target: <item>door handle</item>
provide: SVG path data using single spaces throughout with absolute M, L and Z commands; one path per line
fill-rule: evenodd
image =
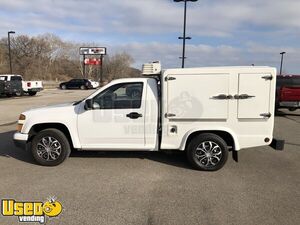
M 239 95 L 238 94 L 234 95 L 234 99 L 246 99 L 255 97 L 256 96 L 252 96 L 247 94 L 243 94 Z
M 232 95 L 220 94 L 216 96 L 211 97 L 214 99 L 223 100 L 231 99 L 234 97 Z
M 132 112 L 126 115 L 126 117 L 129 117 L 131 119 L 136 119 L 143 116 L 141 115 L 143 114 L 140 114 L 136 112 Z
M 166 113 L 165 116 L 165 118 L 174 117 L 176 116 L 176 114 L 170 113 Z
M 262 113 L 259 115 L 265 118 L 269 118 L 273 115 L 270 113 Z

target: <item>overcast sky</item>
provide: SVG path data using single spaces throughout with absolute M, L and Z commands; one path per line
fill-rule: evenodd
M 142 63 L 155 60 L 161 60 L 164 68 L 180 67 L 181 63 L 179 58 L 182 50 L 182 43 L 176 38 L 182 35 L 183 19 L 183 3 L 176 3 L 171 0 L 95 0 L 91 1 L 77 0 L 0 0 L 0 31 L 1 37 L 5 37 L 8 30 L 15 30 L 17 34 L 39 35 L 48 32 L 56 34 L 64 40 L 70 40 L 78 42 L 91 42 L 108 47 L 108 52 L 113 53 L 125 51 L 132 55 L 135 60 L 134 67 L 140 67 Z M 286 51 L 284 63 L 284 72 L 300 74 L 300 0 L 198 0 L 198 2 L 188 2 L 187 18 L 187 35 L 193 38 L 187 42 L 186 57 L 186 67 L 205 66 L 234 65 L 264 65 L 280 67 L 280 51 Z

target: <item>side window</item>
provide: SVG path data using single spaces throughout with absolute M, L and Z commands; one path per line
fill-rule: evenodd
M 295 86 L 299 87 L 300 85 L 300 77 L 294 77 L 293 80 L 293 86 Z
M 142 96 L 143 90 L 143 85 L 142 81 L 137 83 L 123 83 L 114 85 L 105 90 L 99 94 L 94 98 L 94 103 L 101 109 L 136 109 L 141 107 Z
M 277 85 L 276 83 L 277 88 L 281 88 L 283 86 L 290 86 L 291 84 L 291 78 L 285 77 L 278 77 L 277 80 Z
M 12 76 L 11 79 L 11 81 L 22 81 L 22 78 L 19 76 Z

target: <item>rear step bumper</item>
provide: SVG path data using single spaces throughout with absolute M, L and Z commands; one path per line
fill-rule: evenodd
M 278 150 L 282 150 L 280 151 L 284 150 L 285 140 L 281 140 L 273 138 L 273 139 L 270 145 L 273 149 Z

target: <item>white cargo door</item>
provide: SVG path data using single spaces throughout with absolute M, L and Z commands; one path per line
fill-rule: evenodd
M 235 96 L 236 99 L 238 99 L 238 118 L 243 119 L 248 119 L 264 118 L 268 117 L 270 104 L 270 98 L 271 74 L 239 74 L 239 88 L 238 95 Z
M 223 97 L 228 96 L 229 86 L 229 74 L 206 74 L 190 75 L 168 75 L 166 79 L 168 87 L 168 92 L 167 117 L 174 119 L 228 119 L 228 99 Z

